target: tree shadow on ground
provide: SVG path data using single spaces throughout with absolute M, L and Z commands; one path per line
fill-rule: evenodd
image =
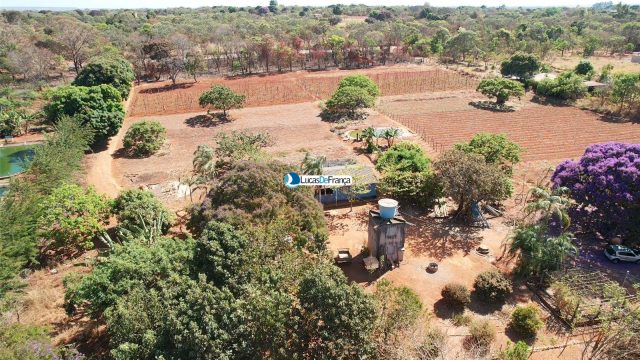
M 505 302 L 495 302 L 489 301 L 479 297 L 477 293 L 474 290 L 471 294 L 471 302 L 468 306 L 469 310 L 475 313 L 483 315 L 488 315 L 497 312 L 501 310 Z
M 445 300 L 441 298 L 434 303 L 434 315 L 439 318 L 444 320 L 448 319 L 452 319 L 455 315 L 464 313 L 464 309 L 456 308 L 452 307 L 448 304 L 447 304 Z
M 338 264 L 337 265 L 343 272 L 349 281 L 368 286 L 372 284 L 383 275 L 387 272 L 379 269 L 372 273 L 365 269 L 364 264 L 363 258 L 363 254 L 361 253 L 354 257 L 350 263 Z
M 569 107 L 573 106 L 571 103 L 565 100 L 556 99 L 552 98 L 548 98 L 543 96 L 534 95 L 531 100 L 531 102 L 541 105 L 547 106 L 564 107 Z
M 190 127 L 195 128 L 209 128 L 219 126 L 231 122 L 228 116 L 221 115 L 223 113 L 217 113 L 209 115 L 207 114 L 201 115 L 197 115 L 189 118 L 185 120 L 185 124 Z
M 154 87 L 142 89 L 140 91 L 141 94 L 149 94 L 165 92 L 174 90 L 183 89 L 187 89 L 193 86 L 195 84 L 193 83 L 177 83 L 179 84 L 174 84 L 166 85 L 158 87 Z
M 428 217 L 423 217 L 417 221 L 409 219 L 415 226 L 408 227 L 408 235 L 411 245 L 412 251 L 419 255 L 426 255 L 440 261 L 448 257 L 453 256 L 457 251 L 463 250 L 465 256 L 475 249 L 482 242 L 482 236 L 478 233 L 482 230 L 480 228 L 467 226 L 455 223 L 448 219 L 439 219 Z
M 83 313 L 77 313 L 53 324 L 53 330 L 51 336 L 55 336 L 64 332 L 71 331 L 73 332 L 66 343 L 79 344 L 78 349 L 81 353 L 90 358 L 106 358 L 109 353 L 109 340 L 104 327 L 98 322 L 89 318 L 89 316 Z
M 490 111 L 495 112 L 514 112 L 515 108 L 512 106 L 504 104 L 500 105 L 494 102 L 490 101 L 472 101 L 467 104 L 473 107 L 478 109 Z

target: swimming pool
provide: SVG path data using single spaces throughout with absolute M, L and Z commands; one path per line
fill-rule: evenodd
M 32 159 L 35 152 L 34 145 L 20 145 L 16 146 L 0 147 L 0 178 L 15 175 L 23 171 L 31 159 Z

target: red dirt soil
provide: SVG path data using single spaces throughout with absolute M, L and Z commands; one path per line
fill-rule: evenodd
M 608 122 L 595 113 L 568 106 L 543 106 L 527 100 L 518 101 L 515 112 L 496 112 L 474 108 L 467 103 L 476 95 L 461 93 L 465 96 L 441 98 L 440 96 L 413 101 L 405 99 L 382 99 L 381 110 L 394 120 L 406 126 L 419 135 L 429 144 L 437 143 L 434 147 L 441 151 L 461 142 L 468 141 L 477 133 L 485 132 L 506 134 L 510 139 L 523 147 L 522 161 L 543 160 L 554 160 L 578 157 L 582 155 L 587 147 L 592 144 L 611 141 L 628 142 L 640 142 L 640 125 L 629 122 L 621 123 Z
M 235 91 L 247 96 L 247 107 L 274 105 L 308 102 L 328 98 L 335 89 L 339 81 L 345 76 L 355 74 L 366 74 L 379 85 L 383 95 L 398 95 L 433 91 L 473 89 L 479 81 L 472 76 L 441 68 L 426 66 L 401 66 L 359 70 L 340 70 L 317 73 L 305 71 L 283 74 L 225 78 L 202 78 L 197 83 L 183 82 L 173 85 L 167 81 L 139 86 L 135 88 L 128 116 L 140 116 L 182 113 L 202 111 L 198 103 L 199 96 L 214 84 L 226 85 Z

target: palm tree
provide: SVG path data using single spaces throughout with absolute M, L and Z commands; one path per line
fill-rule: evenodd
M 534 200 L 528 204 L 525 208 L 526 217 L 537 214 L 547 227 L 550 221 L 554 219 L 559 220 L 563 227 L 563 229 L 567 229 L 570 225 L 571 220 L 567 210 L 574 204 L 573 200 L 569 197 L 569 189 L 565 187 L 560 187 L 550 190 L 542 186 L 538 186 L 530 190 L 530 192 Z
M 518 271 L 523 275 L 528 276 L 541 277 L 548 271 L 553 271 L 560 268 L 567 257 L 572 255 L 576 255 L 578 251 L 576 246 L 573 243 L 573 234 L 569 233 L 564 233 L 556 237 L 548 235 L 546 228 L 540 225 L 532 225 L 519 228 L 511 238 L 511 244 L 509 250 L 510 254 L 519 256 Z
M 397 128 L 387 128 L 389 129 L 385 129 L 383 133 L 380 135 L 387 140 L 388 146 L 389 147 L 393 146 L 393 143 L 396 137 L 397 138 L 400 134 L 400 130 Z
M 207 145 L 199 145 L 197 149 L 194 153 L 193 165 L 195 173 L 200 176 L 203 181 L 207 181 L 211 179 L 215 176 L 216 171 L 216 167 L 215 150 L 211 147 Z
M 325 164 L 327 160 L 325 156 L 317 156 L 313 155 L 308 152 L 305 152 L 305 156 L 301 164 L 300 169 L 303 174 L 308 175 L 321 175 Z
M 362 139 L 364 139 L 366 143 L 367 152 L 369 153 L 373 153 L 373 152 L 377 146 L 377 141 L 378 137 L 377 137 L 375 129 L 372 127 L 368 127 L 364 129 L 363 129 L 361 133 Z M 374 145 L 373 139 L 375 138 L 376 139 L 376 143 Z

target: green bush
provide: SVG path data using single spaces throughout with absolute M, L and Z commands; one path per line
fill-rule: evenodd
M 428 171 L 430 166 L 430 160 L 419 145 L 408 142 L 402 142 L 392 146 L 379 157 L 376 162 L 376 167 L 378 171 L 385 172 L 393 171 L 408 172 L 419 172 Z
M 412 172 L 391 171 L 384 173 L 378 184 L 378 192 L 383 195 L 393 198 L 405 204 L 410 204 L 422 209 L 431 209 L 435 205 L 437 200 L 441 197 L 442 189 L 435 174 L 425 171 L 416 173 Z
M 84 66 L 74 81 L 73 85 L 90 87 L 105 84 L 111 85 L 117 89 L 123 99 L 128 97 L 132 84 L 135 79 L 135 75 L 132 67 L 130 63 L 124 59 L 120 58 L 99 58 Z
M 133 124 L 127 131 L 123 139 L 123 144 L 126 151 L 130 154 L 136 156 L 148 156 L 158 151 L 164 143 L 166 138 L 166 130 L 158 121 L 141 121 Z
M 470 324 L 469 329 L 470 336 L 469 339 L 472 345 L 477 346 L 481 348 L 489 348 L 496 338 L 496 332 L 495 328 L 489 321 L 485 320 L 475 320 Z
M 137 228 L 144 227 L 149 227 L 159 222 L 162 232 L 166 234 L 174 221 L 174 216 L 157 198 L 152 192 L 138 189 L 130 189 L 121 192 L 114 202 L 113 207 L 113 211 L 119 223 L 118 227 L 125 230 L 133 231 Z
M 479 298 L 488 302 L 503 302 L 512 291 L 512 284 L 510 280 L 506 278 L 502 273 L 496 270 L 489 270 L 481 273 L 475 278 L 474 287 L 475 291 Z
M 562 100 L 574 100 L 583 97 L 587 91 L 586 87 L 583 83 L 583 78 L 580 76 L 572 72 L 566 72 L 561 74 L 556 79 L 544 79 L 539 82 L 536 88 L 536 94 L 542 96 L 554 98 Z
M 40 203 L 40 210 L 42 215 L 38 220 L 38 235 L 45 240 L 45 249 L 57 251 L 88 249 L 93 247 L 93 237 L 104 228 L 108 222 L 111 206 L 109 200 L 104 196 L 98 193 L 92 188 L 85 189 L 80 186 L 72 184 L 65 184 L 56 189 Z
M 529 347 L 526 343 L 522 341 L 518 341 L 517 343 L 509 343 L 506 349 L 502 351 L 499 355 L 500 360 L 527 360 L 530 355 L 530 351 Z
M 458 283 L 450 283 L 445 285 L 441 292 L 441 295 L 446 304 L 447 304 L 456 310 L 461 310 L 465 308 L 471 302 L 469 290 L 463 285 Z
M 580 60 L 579 64 L 575 66 L 574 72 L 579 75 L 582 75 L 587 77 L 591 77 L 594 73 L 594 67 L 590 61 L 586 60 Z
M 542 328 L 544 324 L 540 317 L 539 311 L 535 305 L 528 305 L 526 306 L 518 306 L 511 315 L 511 321 L 510 325 L 513 330 L 525 337 L 535 337 L 538 331 Z

